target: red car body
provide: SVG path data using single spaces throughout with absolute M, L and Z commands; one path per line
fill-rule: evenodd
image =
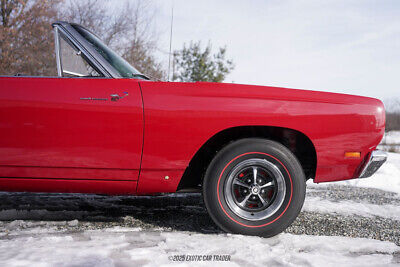
M 382 102 L 372 98 L 341 94 L 281 88 L 232 84 L 156 82 L 134 79 L 90 78 L 56 78 L 0 77 L 0 190 L 8 191 L 55 192 L 75 192 L 113 194 L 152 194 L 177 191 L 186 187 L 181 182 L 197 169 L 189 169 L 196 161 L 196 166 L 208 163 L 207 147 L 216 137 L 224 135 L 227 142 L 238 134 L 261 132 L 286 140 L 284 144 L 295 151 L 298 140 L 306 140 L 309 144 L 306 149 L 312 157 L 308 176 L 318 183 L 356 178 L 369 159 L 371 153 L 381 141 L 385 126 L 385 114 Z M 127 94 L 118 101 L 101 101 L 112 94 Z M 346 157 L 345 152 L 359 152 L 361 157 Z

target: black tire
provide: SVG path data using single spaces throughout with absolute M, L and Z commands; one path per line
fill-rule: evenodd
M 223 230 L 231 233 L 269 237 L 279 234 L 283 231 L 293 222 L 300 212 L 304 202 L 306 189 L 305 178 L 301 165 L 292 152 L 284 146 L 274 141 L 256 138 L 248 138 L 233 142 L 218 152 L 208 167 L 203 183 L 203 196 L 206 207 L 213 221 Z

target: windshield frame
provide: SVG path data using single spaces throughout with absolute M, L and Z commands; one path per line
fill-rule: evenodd
M 71 24 L 67 22 L 59 21 L 52 24 L 53 28 L 55 28 L 55 31 L 59 31 L 75 45 L 87 58 L 93 65 L 95 65 L 104 76 L 110 78 L 120 78 L 143 79 L 145 80 L 149 78 L 137 71 L 137 76 L 127 77 L 127 75 L 123 75 L 94 48 L 92 44 L 75 29 L 72 25 L 80 27 L 90 33 L 101 41 L 96 35 L 89 30 L 82 26 L 77 24 Z M 114 55 L 127 64 L 133 69 L 137 70 L 127 62 L 120 56 L 111 49 L 106 46 L 107 48 L 115 54 Z
M 89 30 L 81 26 L 82 25 L 72 23 L 71 26 L 84 38 L 88 41 L 91 45 L 109 64 L 113 66 L 116 71 L 118 71 L 121 76 L 125 78 L 132 78 L 144 75 L 141 73 L 129 63 L 122 57 L 104 43 L 96 34 Z

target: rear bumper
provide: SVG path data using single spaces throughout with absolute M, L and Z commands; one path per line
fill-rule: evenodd
M 366 178 L 372 176 L 383 164 L 387 159 L 387 153 L 383 151 L 378 150 L 374 150 L 371 154 L 369 161 L 367 163 L 362 170 L 360 174 L 359 178 Z

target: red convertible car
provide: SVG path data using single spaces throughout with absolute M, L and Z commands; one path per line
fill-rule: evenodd
M 385 111 L 382 102 L 376 99 L 351 95 L 271 87 L 201 82 L 183 83 L 151 81 L 105 45 L 95 34 L 79 25 L 65 22 L 53 23 L 55 40 L 58 77 L 0 77 L 0 190 L 7 191 L 91 193 L 117 195 L 148 195 L 177 192 L 202 192 L 206 208 L 216 224 L 225 231 L 251 235 L 272 236 L 278 234 L 291 224 L 301 210 L 305 196 L 307 179 L 313 179 L 315 183 L 370 177 L 386 161 L 386 154 L 375 149 L 383 137 L 385 125 Z

